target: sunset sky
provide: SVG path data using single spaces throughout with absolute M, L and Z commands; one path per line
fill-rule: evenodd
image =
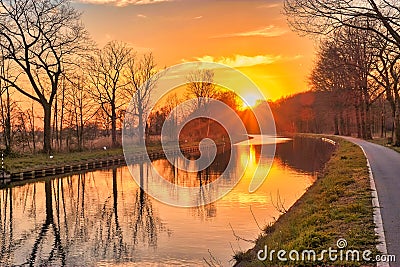
M 119 40 L 129 43 L 137 51 L 141 53 L 152 51 L 160 68 L 177 64 L 184 62 L 196 60 L 218 62 L 237 68 L 251 78 L 265 94 L 267 98 L 275 100 L 283 96 L 307 90 L 307 77 L 312 67 L 314 54 L 314 42 L 305 37 L 300 37 L 295 33 L 291 32 L 282 11 L 283 1 L 231 1 L 187 0 L 144 0 L 140 1 L 130 0 L 76 0 L 74 4 L 77 9 L 84 12 L 82 18 L 85 25 L 98 45 L 102 46 L 112 40 Z

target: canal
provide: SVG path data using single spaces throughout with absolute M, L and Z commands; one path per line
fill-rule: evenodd
M 295 203 L 314 182 L 319 172 L 332 153 L 332 145 L 321 140 L 308 138 L 280 139 L 276 147 L 276 153 L 269 175 L 259 189 L 251 195 L 248 191 L 250 181 L 260 159 L 261 143 L 255 138 L 246 150 L 243 145 L 234 146 L 233 150 L 218 154 L 210 167 L 200 172 L 184 172 L 172 165 L 165 159 L 159 159 L 152 162 L 154 168 L 168 180 L 179 185 L 199 187 L 214 180 L 223 172 L 231 153 L 238 170 L 241 164 L 248 163 L 243 177 L 231 191 L 218 201 L 203 205 L 214 192 L 202 191 L 198 194 L 198 208 L 183 208 L 170 206 L 148 196 L 145 191 L 138 186 L 126 166 L 37 181 L 0 190 L 0 265 L 19 265 L 94 266 L 207 266 L 206 261 L 228 266 L 233 265 L 232 256 L 235 251 L 248 249 L 254 245 L 244 239 L 254 240 L 262 231 L 258 228 L 275 221 L 281 213 Z M 144 185 L 151 174 L 148 164 L 135 164 L 132 169 L 141 173 Z M 235 167 L 229 175 L 235 176 Z

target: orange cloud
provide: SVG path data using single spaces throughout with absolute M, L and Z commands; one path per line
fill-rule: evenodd
M 273 3 L 271 4 L 267 4 L 258 6 L 258 8 L 266 8 L 268 9 L 281 7 L 281 4 L 279 3 Z
M 287 33 L 288 31 L 289 30 L 278 27 L 274 25 L 269 25 L 269 26 L 259 29 L 244 32 L 232 33 L 224 34 L 213 37 L 216 38 L 237 37 L 251 37 L 255 36 L 264 37 L 276 37 L 281 36 Z
M 196 57 L 195 59 L 199 61 L 206 62 L 212 62 L 226 65 L 232 67 L 236 68 L 245 67 L 250 67 L 259 65 L 263 65 L 272 64 L 277 62 L 297 60 L 302 58 L 302 55 L 298 55 L 291 57 L 284 57 L 280 55 L 258 55 L 254 56 L 236 55 L 232 57 L 220 57 L 216 58 L 212 56 L 207 55 L 202 57 Z M 183 60 L 184 62 L 187 60 Z

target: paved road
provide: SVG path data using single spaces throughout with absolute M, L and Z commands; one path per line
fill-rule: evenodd
M 386 241 L 387 250 L 389 255 L 396 255 L 396 259 L 397 263 L 391 263 L 390 266 L 400 266 L 400 153 L 399 153 L 388 148 L 355 138 L 346 137 L 344 138 L 362 147 L 364 150 L 370 163 L 381 208 L 381 214 Z

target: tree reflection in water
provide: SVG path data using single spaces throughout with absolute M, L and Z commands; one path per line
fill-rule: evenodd
M 324 140 L 318 139 L 308 138 L 296 136 L 291 141 L 277 145 L 276 150 L 275 157 L 281 159 L 284 164 L 294 169 L 299 171 L 304 172 L 314 173 L 322 169 L 324 165 L 329 159 L 331 155 L 335 148 L 332 144 L 322 141 Z
M 11 265 L 10 258 L 12 252 L 14 248 L 13 243 L 13 223 L 12 219 L 13 215 L 13 195 L 12 197 L 13 189 L 11 188 L 5 188 L 2 192 L 0 199 L 0 203 L 1 207 L 0 212 L 1 249 L 0 254 L 0 263 L 7 265 Z
M 112 171 L 112 199 L 110 197 L 105 201 L 101 211 L 101 216 L 96 231 L 95 243 L 96 245 L 92 252 L 96 254 L 96 258 L 112 260 L 117 262 L 130 261 L 135 254 L 136 246 L 146 244 L 153 247 L 157 246 L 157 238 L 159 233 L 166 230 L 159 217 L 153 210 L 153 206 L 151 200 L 142 188 L 137 188 L 133 194 L 134 198 L 128 201 L 124 198 L 119 197 L 119 192 L 117 178 L 117 170 L 115 167 Z M 144 168 L 143 164 L 139 164 L 140 174 L 140 180 L 142 184 L 144 180 Z M 124 223 L 126 224 L 126 229 L 122 229 L 119 215 L 122 215 Z M 119 207 L 123 209 L 120 212 L 118 209 Z M 112 200 L 112 205 L 108 204 Z M 124 202 L 119 204 L 121 200 Z
M 209 167 L 202 171 L 185 172 L 177 167 L 181 166 L 187 169 L 194 166 L 182 166 L 183 162 L 175 158 L 172 164 L 164 159 L 153 161 L 153 167 L 169 181 L 182 186 L 195 186 L 198 190 L 195 197 L 199 206 L 188 211 L 169 207 L 156 202 L 145 193 L 146 186 L 152 177 L 151 165 L 145 164 L 134 164 L 140 188 L 132 178 L 127 167 L 97 171 L 43 181 L 38 181 L 0 190 L 0 266 L 30 265 L 79 266 L 115 263 L 119 264 L 152 261 L 159 261 L 151 257 L 155 255 L 166 257 L 176 252 L 179 258 L 183 255 L 188 255 L 194 259 L 200 258 L 201 243 L 189 246 L 192 236 L 200 240 L 205 232 L 212 236 L 224 233 L 227 237 L 231 236 L 231 230 L 227 228 L 226 214 L 234 216 L 236 211 L 231 212 L 233 206 L 244 211 L 246 207 L 236 195 L 231 199 L 225 199 L 224 206 L 217 203 L 207 204 L 216 192 L 209 189 L 208 184 L 216 180 L 225 169 L 230 159 L 230 153 L 220 153 Z M 277 174 L 289 175 L 289 177 L 276 177 L 272 186 L 279 181 L 293 183 L 300 187 L 309 185 L 311 176 L 307 175 L 298 180 L 299 171 L 292 174 L 293 169 L 300 169 L 310 173 L 319 169 L 321 158 L 329 157 L 331 149 L 324 143 L 299 139 L 294 141 L 278 145 L 276 156 L 278 160 L 284 164 Z M 255 167 L 260 157 L 260 147 L 254 145 L 254 155 L 243 154 L 240 147 L 232 150 L 232 159 L 235 164 L 243 164 L 242 157 L 253 156 Z M 264 211 L 265 204 L 262 192 L 246 203 L 258 205 L 260 211 Z M 229 187 L 238 175 L 234 166 L 231 172 L 221 178 Z M 175 231 L 172 239 L 168 238 L 171 231 L 165 225 L 155 207 L 160 210 Z M 221 248 L 221 243 L 228 239 L 219 239 L 203 241 L 210 246 Z M 234 189 L 236 194 L 240 194 L 249 187 L 243 183 Z M 292 191 L 288 191 L 287 196 L 294 198 Z M 243 229 L 247 229 L 246 221 L 242 221 Z M 185 219 L 194 224 L 187 227 Z M 211 225 L 216 226 L 204 229 L 204 225 Z M 168 192 L 176 198 L 177 192 Z M 289 172 L 281 171 L 289 166 Z M 219 256 L 227 254 L 221 250 Z M 159 246 L 157 250 L 152 249 Z
M 157 246 L 158 233 L 166 230 L 160 218 L 156 216 L 153 210 L 153 206 L 150 198 L 144 190 L 144 167 L 142 162 L 139 164 L 140 186 L 136 191 L 133 212 L 132 220 L 133 226 L 133 240 L 135 244 L 143 243 L 153 247 Z
M 135 252 L 138 246 L 145 246 L 156 247 L 159 233 L 167 230 L 158 215 L 153 209 L 152 199 L 140 188 L 130 186 L 133 182 L 131 177 L 124 177 L 121 169 L 114 168 L 110 171 L 101 171 L 50 180 L 40 183 L 27 184 L 20 187 L 1 189 L 0 200 L 0 265 L 60 266 L 85 265 L 103 261 L 121 262 L 134 261 Z M 144 167 L 141 163 L 140 168 L 141 181 L 144 180 Z M 14 227 L 17 222 L 18 235 L 14 237 Z M 107 191 L 107 184 L 111 184 L 111 188 Z
M 39 234 L 34 243 L 32 249 L 28 262 L 30 266 L 34 266 L 35 263 L 46 266 L 50 263 L 54 264 L 56 263 L 61 266 L 65 266 L 66 262 L 66 257 L 63 245 L 62 244 L 60 235 L 59 228 L 54 221 L 53 212 L 52 189 L 50 180 L 46 180 L 45 183 L 46 215 L 46 218 L 43 224 Z M 43 254 L 38 257 L 38 253 L 42 252 L 45 241 L 47 245 L 51 241 L 45 238 L 52 233 L 48 230 L 52 230 L 53 237 L 54 241 L 51 250 L 45 258 Z
M 207 186 L 208 182 L 209 184 L 211 179 L 210 171 L 210 167 L 207 167 L 205 170 L 197 172 L 197 178 L 199 181 L 200 186 L 199 187 L 198 202 L 197 200 L 198 205 L 197 206 L 193 208 L 194 212 L 194 214 L 202 220 L 208 219 L 216 217 L 217 211 L 216 206 L 214 202 L 210 203 L 209 204 L 209 200 L 211 197 L 211 193 L 212 193 Z
M 95 245 L 93 252 L 98 258 L 103 259 L 113 259 L 118 262 L 120 261 L 128 255 L 129 245 L 124 242 L 123 233 L 119 222 L 118 209 L 118 193 L 117 174 L 117 170 L 115 167 L 112 171 L 112 196 L 109 196 L 105 201 L 103 207 L 101 211 L 101 215 L 100 219 L 97 224 L 95 239 Z M 131 251 L 133 248 L 131 245 Z M 109 204 L 111 201 L 112 205 Z
M 214 160 L 208 167 L 201 171 L 184 171 L 193 169 L 193 166 L 190 166 L 191 162 L 182 160 L 177 157 L 172 157 L 172 162 L 164 160 L 157 160 L 153 162 L 153 166 L 158 172 L 163 174 L 163 178 L 174 184 L 185 187 L 198 187 L 198 193 L 196 196 L 197 206 L 190 208 L 192 215 L 201 219 L 202 220 L 209 220 L 217 216 L 217 208 L 215 203 L 209 203 L 212 198 L 212 194 L 217 193 L 212 191 L 217 188 L 212 189 L 207 185 L 219 178 L 226 169 L 232 156 L 232 160 L 234 163 L 237 157 L 231 150 L 218 150 Z M 237 173 L 228 171 L 221 179 L 225 179 L 226 184 L 230 185 L 236 174 Z M 188 160 L 195 161 L 200 157 L 200 153 L 193 153 L 187 156 Z M 177 191 L 173 191 L 169 193 L 176 198 L 177 196 Z

